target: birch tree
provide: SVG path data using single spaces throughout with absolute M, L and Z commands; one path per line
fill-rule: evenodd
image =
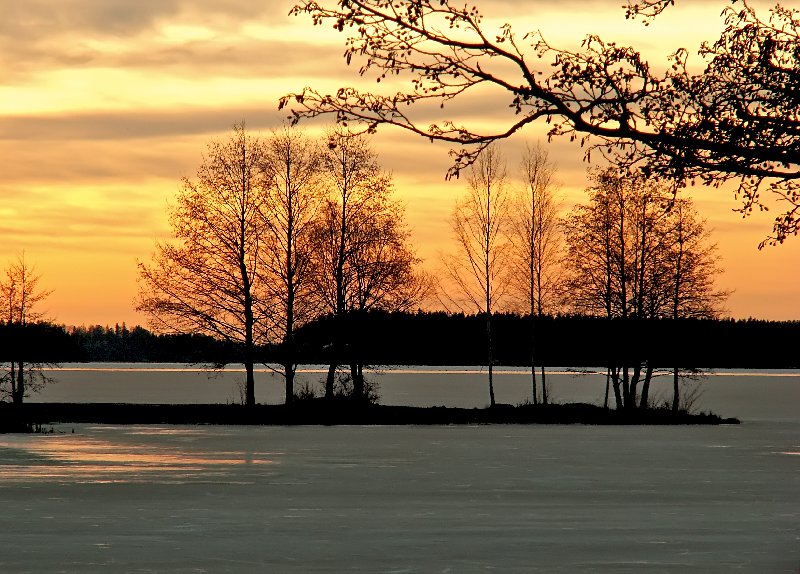
M 443 256 L 443 265 L 447 282 L 442 287 L 442 295 L 447 305 L 476 312 L 485 316 L 486 342 L 490 406 L 496 405 L 493 381 L 493 350 L 492 315 L 496 308 L 505 301 L 509 289 L 507 269 L 510 244 L 507 238 L 507 230 L 510 202 L 507 186 L 507 173 L 505 161 L 496 147 L 488 147 L 477 159 L 467 172 L 467 190 L 465 195 L 456 202 L 450 221 L 456 252 Z
M 577 312 L 623 321 L 627 329 L 635 329 L 638 319 L 697 317 L 716 317 L 728 293 L 715 287 L 715 280 L 720 272 L 715 246 L 709 242 L 704 222 L 698 219 L 689 199 L 675 198 L 669 190 L 639 176 L 620 176 L 613 168 L 592 174 L 592 186 L 587 189 L 589 201 L 576 207 L 564 221 L 567 254 L 565 265 L 568 276 L 566 295 L 571 309 Z M 634 409 L 648 407 L 649 390 L 655 367 L 647 353 L 646 345 L 641 345 L 641 350 L 617 347 L 615 356 L 609 358 L 609 379 L 612 384 L 617 408 Z
M 558 227 L 557 201 L 555 195 L 558 186 L 555 180 L 556 166 L 549 158 L 546 148 L 537 143 L 536 145 L 526 144 L 520 167 L 522 186 L 514 196 L 511 204 L 509 228 L 512 245 L 511 254 L 512 270 L 510 285 L 514 295 L 531 319 L 531 375 L 533 404 L 538 404 L 536 366 L 538 361 L 537 348 L 536 318 L 547 312 L 552 313 L 557 304 L 559 293 L 559 275 L 560 231 Z M 542 402 L 548 404 L 545 366 L 541 363 L 541 380 Z
M 53 292 L 40 287 L 41 276 L 37 274 L 34 267 L 28 264 L 23 251 L 6 269 L 4 276 L 0 281 L 0 302 L 3 306 L 3 313 L 6 325 L 19 330 L 19 336 L 24 337 L 26 328 L 42 320 L 44 315 L 39 305 Z M 13 404 L 22 404 L 26 396 L 41 389 L 49 380 L 44 374 L 41 363 L 27 360 L 25 356 L 31 354 L 31 349 L 17 348 L 16 356 L 11 357 L 0 382 L 4 383 Z

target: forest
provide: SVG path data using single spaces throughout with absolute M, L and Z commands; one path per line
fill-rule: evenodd
M 544 364 L 555 367 L 602 367 L 621 340 L 632 355 L 650 357 L 658 366 L 669 367 L 674 363 L 703 369 L 724 368 L 765 369 L 800 368 L 800 358 L 795 343 L 800 339 L 800 321 L 680 319 L 676 320 L 611 320 L 573 315 L 536 317 L 534 321 L 540 334 L 539 354 Z M 366 365 L 377 367 L 395 365 L 474 365 L 483 352 L 484 318 L 478 315 L 450 314 L 443 312 L 388 312 L 374 311 L 353 319 L 348 331 Z M 157 334 L 141 326 L 130 328 L 124 325 L 71 328 L 53 326 L 30 333 L 31 340 L 47 336 L 49 353 L 40 353 L 36 359 L 46 362 L 162 362 L 220 364 L 240 362 L 241 347 L 203 335 L 171 335 Z M 504 312 L 495 316 L 497 365 L 524 366 L 529 364 L 530 317 Z M 333 318 L 329 315 L 298 330 L 299 364 L 324 364 L 329 360 L 327 343 Z M 5 343 L 16 337 L 14 326 L 0 325 L 0 348 L 11 357 L 14 346 Z M 280 364 L 279 346 L 265 346 L 258 349 L 259 362 Z

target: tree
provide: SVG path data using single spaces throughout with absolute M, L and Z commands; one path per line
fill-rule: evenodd
M 139 263 L 140 288 L 137 309 L 147 314 L 153 327 L 158 331 L 177 333 L 202 333 L 235 343 L 241 347 L 241 360 L 246 372 L 245 401 L 247 405 L 255 405 L 254 365 L 257 347 L 267 341 L 272 310 L 262 254 L 267 226 L 264 219 L 266 176 L 264 172 L 264 148 L 262 143 L 246 133 L 244 124 L 236 124 L 228 140 L 211 143 L 194 180 L 185 179 L 169 216 L 175 242 L 158 242 L 150 265 Z
M 405 225 L 402 206 L 391 198 L 392 184 L 390 175 L 382 171 L 365 137 L 354 137 L 341 129 L 329 133 L 329 146 L 321 161 L 328 181 L 329 194 L 316 224 L 313 249 L 316 290 L 325 309 L 333 315 L 334 325 L 330 364 L 326 382 L 326 397 L 333 397 L 336 371 L 346 354 L 350 364 L 354 398 L 364 398 L 363 360 L 358 357 L 359 315 L 374 308 L 389 311 L 408 310 L 424 295 L 424 279 L 413 270 L 418 261 L 408 243 L 409 232 Z
M 27 265 L 24 252 L 5 269 L 5 276 L 0 282 L 0 291 L 6 330 L 14 333 L 11 353 L 7 347 L 3 352 L 8 353 L 8 365 L 0 382 L 4 383 L 13 404 L 22 404 L 24 399 L 29 393 L 39 391 L 49 380 L 43 373 L 44 362 L 40 359 L 33 359 L 31 345 L 42 342 L 31 336 L 31 328 L 42 321 L 44 314 L 39 310 L 40 303 L 53 292 L 40 289 L 39 284 L 41 276 L 36 273 L 34 267 Z M 39 349 L 36 355 L 40 355 L 44 349 Z
M 716 252 L 716 245 L 711 243 L 709 231 L 704 220 L 700 219 L 690 200 L 678 199 L 672 209 L 672 246 L 668 255 L 668 264 L 673 270 L 671 281 L 671 319 L 676 320 L 683 318 L 714 318 L 718 317 L 730 292 L 718 289 L 714 284 L 714 279 L 722 272 Z M 672 409 L 674 413 L 679 410 L 681 397 L 680 384 L 680 369 L 677 365 L 673 369 L 673 392 Z M 642 396 L 642 401 L 645 405 L 648 397 Z
M 608 42 L 595 35 L 587 37 L 577 52 L 551 46 L 538 31 L 517 37 L 510 24 L 488 31 L 477 8 L 447 0 L 342 0 L 323 2 L 306 0 L 293 7 L 292 14 L 310 14 L 315 25 L 331 23 L 335 29 L 350 33 L 344 55 L 347 62 L 361 60 L 360 75 L 375 75 L 378 82 L 394 75 L 410 81 L 406 88 L 389 94 L 372 93 L 345 86 L 332 95 L 308 88 L 280 99 L 280 108 L 291 104 L 293 120 L 332 113 L 340 123 L 361 122 L 369 132 L 381 124 L 395 125 L 427 138 L 458 144 L 451 176 L 470 164 L 486 146 L 543 119 L 550 124 L 549 137 L 566 136 L 587 146 L 586 157 L 598 151 L 625 171 L 637 168 L 641 173 L 671 181 L 675 190 L 697 180 L 713 186 L 736 181 L 744 215 L 763 205 L 760 192 L 766 188 L 784 203 L 785 210 L 776 217 L 770 242 L 781 242 L 800 229 L 800 40 L 799 11 L 775 6 L 767 19 L 760 18 L 746 0 L 736 0 L 723 11 L 726 26 L 717 42 L 703 44 L 699 53 L 706 66 L 700 74 L 691 74 L 687 49 L 679 48 L 671 57 L 665 73 L 658 75 L 636 49 Z M 516 112 L 506 121 L 471 127 L 448 120 L 425 125 L 429 103 L 446 104 L 487 85 L 501 92 L 495 106 Z M 674 0 L 628 0 L 627 17 L 653 18 Z
M 509 247 L 506 228 L 509 211 L 509 197 L 506 185 L 506 170 L 505 161 L 494 146 L 485 149 L 467 172 L 467 195 L 456 203 L 450 222 L 456 244 L 456 253 L 443 258 L 444 267 L 447 278 L 455 289 L 455 293 L 450 295 L 450 285 L 444 286 L 442 292 L 448 301 L 463 310 L 463 305 L 485 315 L 488 372 L 490 403 L 494 407 L 492 313 L 507 295 L 508 285 L 506 264 Z
M 531 320 L 531 370 L 533 403 L 538 404 L 536 373 L 537 355 L 536 348 L 536 318 L 542 316 L 545 311 L 551 312 L 559 293 L 558 263 L 560 250 L 557 207 L 554 194 L 557 185 L 555 181 L 556 167 L 549 159 L 547 150 L 538 143 L 534 146 L 527 144 L 520 164 L 523 185 L 513 199 L 510 219 L 511 257 L 513 269 L 510 285 Z M 545 367 L 541 364 L 542 402 L 548 404 Z
M 267 184 L 265 190 L 265 232 L 263 263 L 266 276 L 265 284 L 275 305 L 274 316 L 277 336 L 281 341 L 286 404 L 290 403 L 294 395 L 294 379 L 297 363 L 297 351 L 295 341 L 295 328 L 315 317 L 317 309 L 314 299 L 312 259 L 312 233 L 321 205 L 320 153 L 316 145 L 294 129 L 286 127 L 272 135 L 266 143 L 264 162 Z
M 697 317 L 716 318 L 727 293 L 714 287 L 714 280 L 720 272 L 715 245 L 710 243 L 704 221 L 698 219 L 689 199 L 675 198 L 670 190 L 640 176 L 622 176 L 613 169 L 592 173 L 592 185 L 587 191 L 590 202 L 578 206 L 564 221 L 567 254 L 565 265 L 568 277 L 567 296 L 574 311 L 623 322 L 623 328 L 634 332 L 642 319 Z M 616 349 L 614 356 L 609 357 L 609 374 L 618 408 L 647 408 L 649 389 L 655 366 L 650 359 L 646 341 L 640 340 L 628 348 Z

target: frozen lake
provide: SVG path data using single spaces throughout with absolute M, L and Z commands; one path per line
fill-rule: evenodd
M 0 572 L 377 572 L 394 573 L 463 572 L 710 573 L 797 573 L 800 561 L 800 372 L 750 374 L 726 373 L 707 378 L 700 406 L 743 419 L 743 425 L 714 427 L 473 426 L 457 427 L 164 427 L 61 426 L 54 435 L 0 436 L 0 529 L 3 543 Z M 117 371 L 58 371 L 60 382 L 46 390 L 41 399 L 158 402 L 191 402 L 185 391 L 197 392 L 194 401 L 225 402 L 240 374 L 231 371 L 208 383 L 203 373 L 167 370 L 146 373 L 119 366 Z M 386 404 L 486 404 L 485 374 L 456 369 L 390 372 L 381 378 L 381 394 Z M 552 375 L 557 399 L 602 401 L 603 378 Z M 498 378 L 498 400 L 517 403 L 529 393 L 529 378 L 510 369 Z M 279 383 L 263 372 L 256 395 L 261 402 L 279 402 Z
M 29 400 L 39 402 L 220 403 L 241 403 L 240 387 L 244 380 L 243 370 L 233 368 L 213 373 L 197 367 L 174 364 L 89 363 L 85 364 L 64 364 L 61 368 L 47 372 L 57 381 Z M 716 371 L 698 383 L 701 391 L 695 408 L 749 420 L 798 420 L 797 406 L 800 402 L 800 370 L 777 371 Z M 378 383 L 381 403 L 394 405 L 482 407 L 489 403 L 487 373 L 476 367 L 417 367 L 413 368 L 388 368 L 378 373 L 367 373 L 368 379 Z M 602 404 L 605 390 L 605 374 L 581 375 L 559 367 L 547 375 L 552 400 L 563 402 L 577 401 Z M 530 372 L 523 368 L 501 367 L 495 371 L 495 391 L 498 402 L 516 404 L 531 398 Z M 284 399 L 283 377 L 265 368 L 256 371 L 256 400 L 261 403 L 281 403 Z M 298 386 L 308 384 L 320 391 L 327 368 L 301 368 L 297 374 Z M 654 379 L 650 395 L 658 400 L 671 398 L 672 376 Z

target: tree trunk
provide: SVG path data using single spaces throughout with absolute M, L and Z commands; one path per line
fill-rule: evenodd
M 673 372 L 673 391 L 672 412 L 677 413 L 679 409 L 680 398 L 679 375 L 679 371 L 678 367 L 674 367 Z
M 285 403 L 288 405 L 293 401 L 294 397 L 294 376 L 295 372 L 294 367 L 294 363 L 288 360 L 284 365 L 285 387 Z
M 536 327 L 537 329 L 536 321 L 533 315 L 533 305 L 531 311 L 531 365 L 532 387 L 532 396 L 534 405 L 538 404 L 536 374 L 536 370 L 535 366 L 536 362 Z
M 606 385 L 605 389 L 604 404 L 604 409 L 608 409 L 608 404 L 610 385 L 611 373 L 611 369 L 607 367 Z
M 643 381 L 640 403 L 640 409 L 645 411 L 648 407 L 649 397 L 649 390 L 653 372 L 653 368 L 652 364 L 649 360 L 647 363 L 644 382 Z
M 286 315 L 290 317 L 287 321 L 287 330 L 283 344 L 283 361 L 285 384 L 285 404 L 290 404 L 294 399 L 295 359 L 294 338 L 291 325 L 293 320 L 291 311 Z
M 630 404 L 625 405 L 634 411 L 637 407 L 637 389 L 641 376 L 641 365 L 637 364 L 634 368 L 633 372 L 633 376 L 631 378 L 629 386 L 629 398 Z
M 486 327 L 487 335 L 487 344 L 488 366 L 488 374 L 490 398 L 490 406 L 495 406 L 495 397 L 493 385 L 493 356 L 492 347 L 491 314 L 487 313 Z
M 294 369 L 295 365 L 294 340 L 295 276 L 296 269 L 294 259 L 295 226 L 294 221 L 295 212 L 293 206 L 293 195 L 290 184 L 285 188 L 287 202 L 286 245 L 285 262 L 287 291 L 286 296 L 286 309 L 284 342 L 285 362 L 284 366 L 285 386 L 285 404 L 291 404 L 294 398 Z M 285 164 L 286 170 L 284 181 L 288 182 L 292 180 L 291 168 L 292 158 L 290 150 Z
M 615 396 L 616 409 L 621 411 L 624 407 L 624 404 L 620 387 L 619 372 L 616 368 L 612 368 L 612 384 Z
M 353 397 L 356 401 L 360 401 L 365 398 L 365 394 L 363 374 L 363 368 L 357 364 L 351 364 L 350 366 L 353 385 Z
M 20 405 L 23 403 L 25 394 L 24 369 L 24 363 L 21 361 L 17 363 L 16 374 L 14 371 L 14 364 L 12 361 L 12 381 L 17 381 L 12 387 L 12 400 L 13 404 Z
M 246 372 L 246 406 L 254 406 L 255 404 L 254 362 L 250 353 L 247 354 L 250 355 L 246 358 L 244 364 Z
M 331 400 L 334 396 L 334 384 L 335 380 L 336 370 L 338 366 L 336 363 L 332 362 L 329 367 L 326 379 L 325 390 L 325 398 Z
M 287 307 L 286 330 L 283 343 L 283 361 L 285 384 L 285 404 L 291 404 L 294 398 L 295 359 L 295 355 L 293 325 L 294 320 L 293 315 L 293 301 Z M 294 297 L 293 296 L 290 288 L 290 297 Z
M 622 370 L 623 375 L 622 386 L 623 400 L 623 404 L 624 408 L 628 409 L 631 405 L 630 394 L 629 374 L 629 370 L 626 365 Z
M 543 364 L 541 367 L 541 373 L 542 395 L 542 401 L 544 405 L 549 404 L 549 395 L 546 382 L 546 377 L 545 368 Z
M 254 348 L 253 325 L 254 323 L 252 309 L 252 302 L 248 294 L 246 299 L 245 312 L 245 325 L 246 329 L 245 336 L 244 361 L 243 361 L 246 373 L 246 395 L 245 404 L 248 406 L 255 406 L 255 400 L 254 365 Z

